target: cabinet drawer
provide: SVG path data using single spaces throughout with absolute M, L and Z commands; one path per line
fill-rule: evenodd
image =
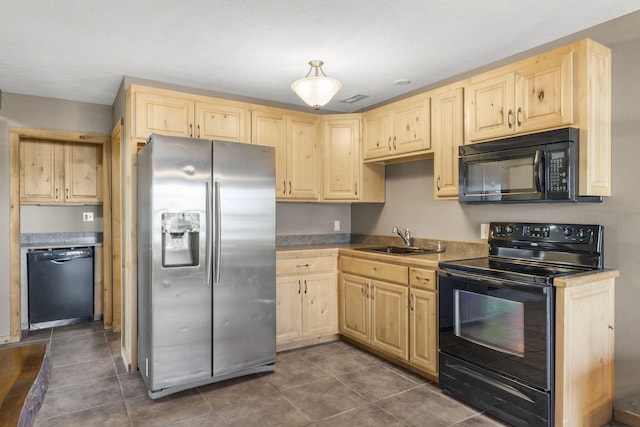
M 325 256 L 321 257 L 306 257 L 282 259 L 276 259 L 276 275 L 301 274 L 312 272 L 328 272 L 335 271 L 336 265 L 335 257 L 331 256 Z
M 409 269 L 409 282 L 412 287 L 425 288 L 423 289 L 436 290 L 437 288 L 437 278 L 435 270 L 426 269 L 411 267 Z
M 340 265 L 342 272 L 346 272 L 358 275 L 365 276 L 381 280 L 401 283 L 406 285 L 408 281 L 408 267 L 390 264 L 355 258 L 345 257 L 341 257 Z

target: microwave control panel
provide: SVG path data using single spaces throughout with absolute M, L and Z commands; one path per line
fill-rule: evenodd
M 558 151 L 553 151 L 549 152 L 547 161 L 548 163 L 549 182 L 548 189 L 549 192 L 568 192 L 568 176 L 569 172 L 568 157 L 568 152 L 565 150 L 560 150 Z

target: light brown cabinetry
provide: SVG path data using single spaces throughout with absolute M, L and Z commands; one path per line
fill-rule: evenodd
M 26 204 L 100 204 L 102 200 L 102 161 L 103 147 L 99 144 L 66 143 L 53 141 L 39 140 L 23 140 L 20 145 L 20 174 L 21 184 L 20 189 L 21 203 Z
M 365 132 L 365 139 L 363 157 L 365 161 L 377 160 L 392 161 L 396 159 L 405 157 L 416 158 L 427 155 L 431 153 L 430 126 L 430 102 L 429 97 L 423 94 L 382 107 L 364 113 Z
M 614 364 L 614 332 L 615 322 L 614 301 L 615 295 L 614 282 L 617 272 L 609 272 L 609 276 L 586 284 L 567 285 L 572 279 L 553 281 L 556 288 L 556 353 L 555 382 L 556 386 L 555 411 L 555 426 L 598 426 L 606 424 L 611 418 L 613 408 Z
M 348 115 L 340 115 L 322 116 L 323 160 L 324 169 L 323 180 L 323 190 L 322 199 L 328 201 L 347 201 L 384 202 L 385 194 L 385 173 L 383 165 L 367 164 L 362 164 L 360 153 L 361 131 L 361 114 Z
M 458 160 L 459 156 L 458 147 L 464 143 L 464 90 L 460 82 L 440 89 L 432 94 L 431 125 L 431 131 L 434 150 L 434 196 L 436 200 L 456 199 L 458 195 Z
M 277 275 L 276 284 L 276 343 L 279 349 L 292 348 L 299 346 L 313 344 L 334 338 L 338 332 L 337 285 L 336 256 L 322 256 L 318 257 L 303 257 L 283 259 L 277 259 L 276 264 Z
M 467 94 L 468 130 L 467 141 L 471 142 L 566 125 L 573 123 L 572 100 L 572 75 L 573 55 L 570 48 L 537 56 L 497 70 L 471 78 L 466 89 Z
M 407 267 L 348 257 L 340 257 L 340 332 L 344 335 L 369 345 L 375 349 L 403 360 L 408 360 L 408 276 Z
M 611 151 L 611 54 L 609 49 L 589 39 L 580 41 L 470 78 L 465 86 L 465 142 L 470 143 L 557 128 L 571 126 L 580 129 L 579 142 L 580 162 L 578 191 L 580 195 L 607 196 L 611 194 L 610 174 Z
M 171 136 L 191 137 L 232 141 L 248 142 L 250 133 L 249 128 L 249 109 L 245 104 L 224 100 L 159 89 L 131 85 L 135 104 L 134 129 L 135 138 L 146 140 L 150 134 L 154 133 Z
M 438 367 L 437 360 L 438 348 L 437 311 L 437 280 L 435 271 L 421 268 L 409 267 L 410 298 L 409 325 L 410 336 L 409 341 L 409 360 L 411 364 L 436 376 L 438 375 Z
M 292 114 L 285 111 L 273 108 L 261 108 L 252 110 L 252 143 L 276 147 L 276 196 L 278 200 L 317 200 L 320 196 L 320 179 L 319 120 L 316 116 L 309 114 Z

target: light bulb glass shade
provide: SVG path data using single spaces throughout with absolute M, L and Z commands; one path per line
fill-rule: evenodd
M 292 90 L 306 103 L 316 109 L 318 109 L 328 103 L 342 87 L 342 85 L 338 80 L 324 76 L 324 77 L 317 76 L 315 77 L 308 77 L 295 81 L 291 86 Z

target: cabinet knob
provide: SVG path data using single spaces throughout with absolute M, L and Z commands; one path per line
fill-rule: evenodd
M 514 114 L 512 110 L 510 109 L 508 113 L 508 126 L 510 130 L 513 127 L 514 123 Z

